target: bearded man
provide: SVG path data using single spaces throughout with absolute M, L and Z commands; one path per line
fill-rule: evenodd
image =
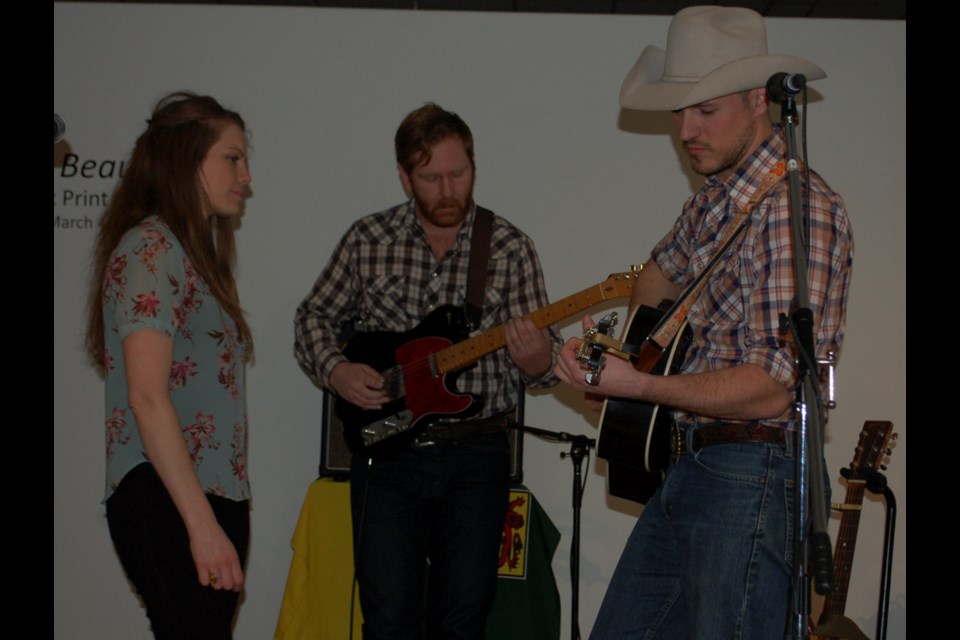
M 395 135 L 399 179 L 409 199 L 402 204 L 360 219 L 348 230 L 296 315 L 296 356 L 303 369 L 318 384 L 330 390 L 362 416 L 378 412 L 405 392 L 409 409 L 415 414 L 435 396 L 447 397 L 442 387 L 425 393 L 412 387 L 416 373 L 407 376 L 404 389 L 387 373 L 363 361 L 352 361 L 339 347 L 340 326 L 349 321 L 366 332 L 409 332 L 428 317 L 457 316 L 467 301 L 471 253 L 490 252 L 482 271 L 482 310 L 473 334 L 504 324 L 507 349 L 488 354 L 456 379 L 457 390 L 474 394 L 478 401 L 472 410 L 438 419 L 397 450 L 355 450 L 350 474 L 356 569 L 366 638 L 453 638 L 481 638 L 495 592 L 498 552 L 508 502 L 509 462 L 506 415 L 517 405 L 518 377 L 529 387 L 550 386 L 558 380 L 551 372 L 560 343 L 559 332 L 539 329 L 525 315 L 548 304 L 539 260 L 532 241 L 514 225 L 473 203 L 474 147 L 472 132 L 460 116 L 429 103 L 406 116 Z M 367 430 L 389 432 L 410 417 L 402 411 L 377 421 Z M 381 335 L 359 333 L 350 344 Z M 473 243 L 474 235 L 489 235 L 489 241 Z
M 745 215 L 748 220 L 744 233 L 722 258 L 688 312 L 693 341 L 676 375 L 659 376 L 637 371 L 630 363 L 610 356 L 596 386 L 588 384 L 576 358 L 577 339 L 564 346 L 556 371 L 562 380 L 583 391 L 673 407 L 672 459 L 663 481 L 641 514 L 609 585 L 591 637 L 595 639 L 767 640 L 783 637 L 791 577 L 795 419 L 792 403 L 797 380 L 796 349 L 780 328 L 780 315 L 790 313 L 794 294 L 794 260 L 784 167 L 785 144 L 781 130 L 770 121 L 765 83 L 776 72 L 801 73 L 814 80 L 826 75 L 818 66 L 796 57 L 768 54 L 764 22 L 757 12 L 741 8 L 702 6 L 680 10 L 670 24 L 666 51 L 648 45 L 621 86 L 620 103 L 624 108 L 670 112 L 692 169 L 707 178 L 704 185 L 688 200 L 672 229 L 654 248 L 633 290 L 632 306 L 657 307 L 662 299 L 676 299 L 716 254 L 724 236 Z M 840 350 L 854 241 L 843 202 L 816 173 L 810 172 L 808 225 L 810 306 L 815 316 L 817 357 Z

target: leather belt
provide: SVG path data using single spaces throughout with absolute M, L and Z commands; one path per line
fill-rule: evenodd
M 758 443 L 785 446 L 786 442 L 786 429 L 764 425 L 754 425 L 731 423 L 721 423 L 697 428 L 693 431 L 691 452 L 696 452 L 704 448 L 716 445 L 738 443 Z M 670 450 L 675 461 L 688 450 L 687 445 L 686 429 L 675 423 L 671 427 Z
M 461 443 L 470 438 L 481 435 L 499 432 L 507 430 L 509 421 L 507 414 L 501 414 L 489 418 L 449 423 L 435 423 L 430 425 L 414 440 L 413 447 L 420 447 Z

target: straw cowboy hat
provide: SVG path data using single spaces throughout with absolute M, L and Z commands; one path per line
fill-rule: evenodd
M 696 6 L 683 9 L 674 16 L 668 32 L 666 51 L 654 46 L 647 46 L 623 82 L 620 93 L 620 105 L 626 108 L 644 110 L 676 110 L 740 91 L 763 87 L 771 75 L 778 72 L 801 73 L 810 81 L 822 78 L 827 74 L 814 63 L 792 56 L 768 54 L 765 27 L 762 17 L 752 10 L 736 7 Z

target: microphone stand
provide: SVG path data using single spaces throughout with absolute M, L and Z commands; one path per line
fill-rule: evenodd
M 568 457 L 572 460 L 574 473 L 572 491 L 573 521 L 573 532 L 571 541 L 570 562 L 571 592 L 571 640 L 579 640 L 579 581 L 581 506 L 584 487 L 582 469 L 584 459 L 589 457 L 589 450 L 596 447 L 596 439 L 581 435 L 575 435 L 564 432 L 557 432 L 524 425 L 511 420 L 511 427 L 549 441 L 570 443 L 570 451 L 559 454 L 562 459 Z
M 786 157 L 795 275 L 796 306 L 788 322 L 796 338 L 798 353 L 798 379 L 796 402 L 798 417 L 797 444 L 795 452 L 794 559 L 790 619 L 786 632 L 786 638 L 808 638 L 807 623 L 810 607 L 809 577 L 806 573 L 808 559 L 812 561 L 815 587 L 821 595 L 834 590 L 831 542 L 827 530 L 827 517 L 824 485 L 823 454 L 824 420 L 815 365 L 814 319 L 809 300 L 807 262 L 807 229 L 801 195 L 800 176 L 801 161 L 796 147 L 796 127 L 798 120 L 795 96 L 805 83 L 805 78 L 797 75 L 775 74 L 767 83 L 767 92 L 773 102 L 781 103 L 781 121 L 787 149 Z M 799 85 L 786 86 L 799 80 Z M 812 532 L 808 538 L 812 516 Z

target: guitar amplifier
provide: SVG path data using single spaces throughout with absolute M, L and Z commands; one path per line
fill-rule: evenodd
M 334 412 L 334 398 L 332 394 L 323 390 L 323 416 L 321 429 L 319 476 L 343 480 L 348 480 L 352 455 L 343 436 L 343 425 Z M 511 461 L 511 483 L 521 483 L 523 479 L 523 432 L 516 429 L 510 429 L 508 433 Z M 524 416 L 525 386 L 519 382 L 517 406 L 511 416 L 517 424 L 523 424 Z

